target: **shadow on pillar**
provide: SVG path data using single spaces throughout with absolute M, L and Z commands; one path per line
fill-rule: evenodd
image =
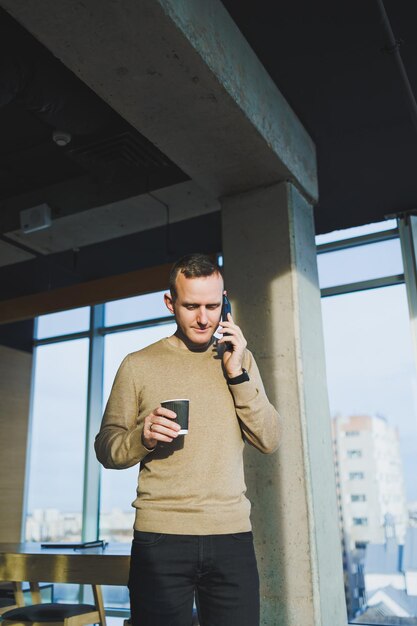
M 287 499 L 279 450 L 271 455 L 263 455 L 257 450 L 248 445 L 245 448 L 245 472 L 247 488 L 247 495 L 252 505 L 251 517 L 254 531 L 254 537 L 259 569 L 261 573 L 261 624 L 267 626 L 292 626 L 287 599 L 287 565 L 283 560 L 288 553 L 285 534 L 280 529 L 280 520 L 284 519 Z M 271 264 L 269 271 L 263 271 L 260 279 L 256 271 L 245 267 L 245 297 L 231 292 L 231 297 L 237 296 L 234 313 L 248 340 L 248 347 L 253 353 L 261 373 L 270 402 L 279 409 L 281 396 L 289 393 L 277 381 L 276 373 L 277 365 L 274 335 L 283 332 L 275 327 L 280 321 L 275 319 L 274 311 L 276 307 L 271 292 L 271 283 L 287 271 L 288 264 L 282 260 L 282 267 Z

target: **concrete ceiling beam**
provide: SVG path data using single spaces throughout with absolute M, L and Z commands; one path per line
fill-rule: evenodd
M 91 88 L 192 178 L 215 196 L 224 196 L 290 179 L 313 202 L 318 198 L 315 148 L 311 139 L 219 0 L 89 0 L 78 2 L 71 0 L 0 0 L 2 6 Z

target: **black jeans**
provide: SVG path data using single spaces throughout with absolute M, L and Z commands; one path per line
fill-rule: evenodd
M 195 596 L 201 626 L 259 626 L 259 581 L 251 531 L 235 534 L 202 536 L 186 535 L 174 535 L 135 531 L 132 547 L 129 582 L 132 622 L 134 626 L 191 626 L 193 601 Z

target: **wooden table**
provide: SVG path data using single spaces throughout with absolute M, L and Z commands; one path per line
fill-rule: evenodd
M 67 549 L 42 549 L 38 543 L 2 543 L 0 547 L 0 581 L 24 581 L 62 583 L 71 583 L 97 585 L 114 585 L 127 586 L 130 557 L 130 544 L 110 544 L 105 549 L 93 548 L 81 550 Z

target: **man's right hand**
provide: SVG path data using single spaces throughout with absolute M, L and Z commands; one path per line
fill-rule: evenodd
M 163 407 L 160 406 L 153 410 L 151 414 L 146 417 L 144 421 L 144 428 L 142 434 L 142 441 L 145 447 L 149 449 L 155 448 L 158 442 L 171 442 L 178 436 L 178 432 L 181 428 L 180 425 L 172 421 L 172 420 L 176 418 L 176 413 Z

